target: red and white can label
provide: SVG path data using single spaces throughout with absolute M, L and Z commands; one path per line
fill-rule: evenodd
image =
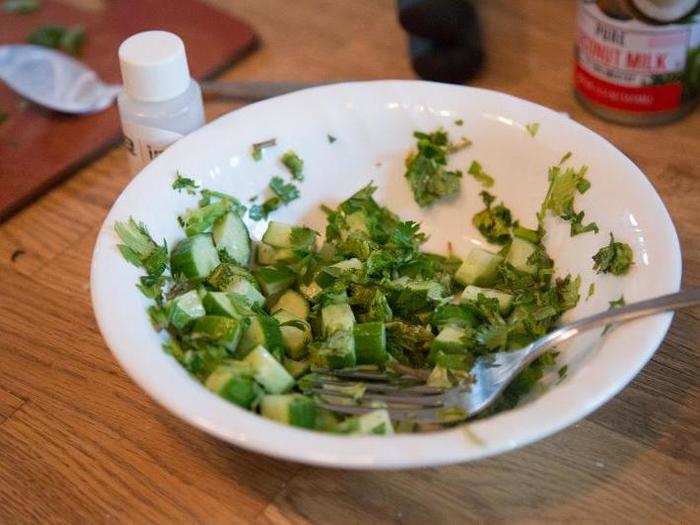
M 681 105 L 684 88 L 683 79 L 690 50 L 700 46 L 700 23 L 659 25 L 653 26 L 635 19 L 627 20 L 612 19 L 594 3 L 584 0 L 580 2 L 574 78 L 576 89 L 589 100 L 610 108 L 641 113 L 674 110 Z

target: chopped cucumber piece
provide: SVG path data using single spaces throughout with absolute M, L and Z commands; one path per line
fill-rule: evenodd
M 461 302 L 470 301 L 476 301 L 479 294 L 481 294 L 488 298 L 496 299 L 499 304 L 499 309 L 502 314 L 504 314 L 508 312 L 512 303 L 513 297 L 512 295 L 496 290 L 478 287 L 477 286 L 469 285 L 464 290 L 460 298 Z
M 253 275 L 249 270 L 241 266 L 229 263 L 221 263 L 212 271 L 207 280 L 208 283 L 219 291 L 230 292 L 234 291 L 233 288 L 240 280 L 245 280 L 257 287 L 257 284 Z
M 467 256 L 455 274 L 455 280 L 464 285 L 474 284 L 480 286 L 488 286 L 494 283 L 498 276 L 498 267 L 503 261 L 503 257 L 497 254 L 478 248 L 473 248 Z
M 230 401 L 244 408 L 250 409 L 254 403 L 258 401 L 262 396 L 262 388 L 252 379 L 252 368 L 244 367 L 249 369 L 248 373 L 242 373 L 239 367 L 235 367 L 228 365 L 221 365 L 211 373 L 205 382 L 205 387 L 213 392 Z
M 431 319 L 431 324 L 441 330 L 445 325 L 451 325 L 469 327 L 474 327 L 479 323 L 472 309 L 465 305 L 453 304 L 447 304 L 439 307 L 433 312 Z
M 276 248 L 284 248 L 307 249 L 311 248 L 315 242 L 317 234 L 309 228 L 292 226 L 287 224 L 275 221 L 270 221 L 267 229 L 262 238 L 262 242 Z
M 279 310 L 285 310 L 293 314 L 300 319 L 306 319 L 309 315 L 309 303 L 298 292 L 291 290 L 286 290 L 279 298 L 270 310 L 273 313 Z
M 394 431 L 387 409 L 378 409 L 359 416 L 355 416 L 347 419 L 338 425 L 336 431 L 353 435 L 392 435 Z
M 428 364 L 434 365 L 440 352 L 447 354 L 451 354 L 458 353 L 465 354 L 472 341 L 470 338 L 472 330 L 468 327 L 463 327 L 456 325 L 447 325 L 442 328 L 438 335 L 431 343 L 431 349 L 427 359 Z
M 183 330 L 195 320 L 205 315 L 206 312 L 199 295 L 196 290 L 191 290 L 172 299 L 166 304 L 166 308 L 169 313 L 169 320 L 172 325 L 179 330 Z
M 276 263 L 276 257 L 277 249 L 271 246 L 261 242 L 257 245 L 256 252 L 256 257 L 258 264 L 263 265 L 271 265 Z
M 223 250 L 237 263 L 245 266 L 249 264 L 251 251 L 251 244 L 248 230 L 240 217 L 236 214 L 232 212 L 228 212 L 223 216 L 216 220 L 212 228 L 212 234 L 213 240 L 218 250 Z
M 537 248 L 534 244 L 523 239 L 515 237 L 512 241 L 505 260 L 517 269 L 528 273 L 533 274 L 537 272 L 537 266 L 529 263 L 528 260 L 535 252 Z
M 264 293 L 268 296 L 282 292 L 291 286 L 296 279 L 296 275 L 292 269 L 286 266 L 267 266 L 258 268 L 255 274 L 260 285 Z
M 244 361 L 251 366 L 255 380 L 263 386 L 268 393 L 273 394 L 281 394 L 286 392 L 293 387 L 295 382 L 293 378 L 268 350 L 262 346 L 258 346 L 247 355 Z
M 281 359 L 284 353 L 284 348 L 282 335 L 278 321 L 262 313 L 261 313 L 250 319 L 250 324 L 243 335 L 238 351 L 240 355 L 245 356 L 253 349 L 258 346 L 263 346 L 273 354 Z
M 407 314 L 434 306 L 434 303 L 442 300 L 445 289 L 443 285 L 436 281 L 428 281 L 414 280 L 407 277 L 401 277 L 390 282 L 387 286 L 391 303 L 391 307 L 396 310 L 399 314 Z
M 272 316 L 280 323 L 280 327 L 282 342 L 285 348 L 287 355 L 293 359 L 299 359 L 305 357 L 307 344 L 312 340 L 311 328 L 308 322 L 300 318 L 294 314 L 286 310 L 278 310 Z
M 261 413 L 264 417 L 290 425 L 305 428 L 314 428 L 316 417 L 316 405 L 312 399 L 301 394 L 287 394 L 285 395 L 270 395 L 264 396 L 261 402 Z
M 309 362 L 306 360 L 296 360 L 284 357 L 283 361 L 283 365 L 288 372 L 296 379 L 308 373 L 310 366 Z
M 309 346 L 311 364 L 320 368 L 329 368 L 333 369 L 350 367 L 355 366 L 356 362 L 354 337 L 352 329 L 348 330 L 340 330 L 335 332 L 323 342 L 313 343 Z
M 228 295 L 223 292 L 215 292 L 209 291 L 202 297 L 202 303 L 207 314 L 212 315 L 225 316 L 233 318 L 239 318 L 239 313 L 234 307 Z
M 246 303 L 252 306 L 263 306 L 265 302 L 265 298 L 259 290 L 248 280 L 243 279 L 230 286 L 230 292 L 231 294 L 243 299 Z
M 188 278 L 202 278 L 207 276 L 219 263 L 219 257 L 210 234 L 199 234 L 182 240 L 176 245 L 171 254 L 171 270 L 174 275 L 181 274 Z
M 346 330 L 352 331 L 355 321 L 355 317 L 349 304 L 345 303 L 340 303 L 336 304 L 329 304 L 323 307 L 321 311 L 322 327 L 322 332 L 326 337 L 338 331 Z
M 386 347 L 386 332 L 384 322 L 374 321 L 376 322 L 368 322 L 355 325 L 353 330 L 355 347 L 356 361 L 358 365 L 369 364 L 383 365 L 389 357 Z
M 207 315 L 197 319 L 194 323 L 192 330 L 192 338 L 201 338 L 214 343 L 223 345 L 231 352 L 235 351 L 241 339 L 245 323 L 229 317 L 211 315 Z

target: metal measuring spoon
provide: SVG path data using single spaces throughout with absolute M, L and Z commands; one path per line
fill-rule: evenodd
M 75 114 L 87 114 L 99 112 L 111 106 L 121 89 L 120 85 L 104 83 L 95 72 L 83 63 L 61 52 L 43 46 L 20 44 L 0 45 L 0 79 L 21 96 L 37 104 L 62 113 Z M 204 94 L 221 96 L 250 101 L 259 100 L 318 85 L 313 83 L 277 82 L 228 82 L 215 81 L 200 83 Z

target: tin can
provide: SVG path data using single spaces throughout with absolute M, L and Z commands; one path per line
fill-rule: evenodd
M 574 86 L 576 97 L 583 106 L 605 119 L 625 124 L 640 125 L 668 122 L 688 113 L 700 99 L 700 0 L 580 0 L 577 21 L 577 37 L 575 50 Z

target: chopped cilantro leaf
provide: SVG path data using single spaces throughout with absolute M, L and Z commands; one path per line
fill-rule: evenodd
M 236 197 L 219 191 L 211 190 L 205 188 L 200 191 L 201 198 L 199 201 L 200 208 L 204 207 L 210 204 L 213 199 L 226 200 L 230 203 L 230 210 L 242 217 L 246 210 L 246 206 L 241 203 Z
M 126 260 L 136 266 L 144 269 L 150 277 L 159 277 L 165 270 L 167 266 L 168 256 L 167 246 L 165 243 L 161 246 L 157 245 L 153 240 L 143 223 L 137 223 L 131 216 L 127 222 L 116 222 L 114 228 L 122 243 L 118 245 L 119 251 Z
M 458 126 L 462 126 L 464 122 L 463 119 L 458 119 L 454 121 L 454 124 Z
M 33 12 L 37 10 L 41 7 L 41 2 L 38 0 L 5 0 L 3 3 L 3 10 L 9 13 L 24 14 L 28 14 Z
M 599 228 L 595 222 L 583 224 L 584 212 L 576 212 L 574 208 L 574 198 L 576 192 L 583 193 L 589 189 L 591 184 L 585 177 L 587 166 L 583 166 L 578 170 L 571 168 L 563 168 L 559 165 L 549 167 L 548 173 L 550 184 L 547 193 L 541 207 L 538 217 L 541 229 L 546 212 L 549 211 L 570 223 L 570 235 L 573 236 L 591 231 L 598 234 Z
M 330 144 L 334 143 L 337 139 L 336 137 L 330 134 L 327 134 L 327 139 Z
M 593 269 L 600 273 L 611 273 L 614 275 L 623 275 L 627 273 L 633 263 L 633 253 L 631 247 L 626 243 L 615 241 L 613 234 L 610 232 L 610 240 L 609 244 L 601 248 L 593 257 L 594 264 Z
M 184 189 L 188 194 L 193 195 L 199 187 L 193 179 L 182 176 L 179 170 L 176 174 L 176 178 L 172 185 L 172 189 L 176 190 L 180 192 Z
M 593 282 L 591 283 L 590 283 L 587 294 L 586 299 L 587 300 L 594 295 L 595 291 L 595 283 Z
M 461 137 L 459 141 L 457 142 L 450 143 L 447 149 L 447 154 L 452 154 L 457 152 L 471 145 L 472 141 L 465 137 Z
M 567 376 L 568 370 L 568 365 L 563 365 L 558 371 L 558 376 L 560 380 L 562 380 Z
M 273 177 L 268 185 L 272 191 L 280 200 L 283 204 L 287 204 L 292 201 L 298 198 L 300 194 L 298 189 L 293 183 L 285 183 L 281 177 Z
M 474 160 L 469 167 L 468 174 L 472 175 L 483 186 L 488 188 L 492 187 L 494 183 L 494 179 L 484 171 L 482 165 L 478 161 Z
M 565 163 L 572 155 L 572 153 L 571 151 L 567 151 L 562 157 L 559 162 L 558 164 L 561 165 Z
M 268 140 L 253 144 L 251 150 L 251 154 L 252 158 L 256 161 L 260 161 L 262 158 L 263 151 L 265 148 L 274 147 L 276 144 L 276 139 L 268 139 Z
M 295 152 L 290 150 L 283 154 L 281 161 L 283 165 L 287 168 L 291 175 L 294 180 L 300 181 L 304 180 L 303 171 L 304 162 Z
M 485 204 L 486 208 L 473 216 L 472 222 L 485 238 L 492 243 L 504 245 L 511 239 L 510 229 L 512 224 L 512 216 L 510 210 L 502 204 L 492 206 L 496 197 L 483 190 L 480 194 Z
M 417 151 L 409 154 L 406 160 L 406 169 L 405 176 L 411 187 L 416 203 L 421 207 L 428 207 L 440 199 L 452 196 L 458 192 L 462 175 L 461 171 L 447 171 L 446 166 L 450 145 L 447 133 L 440 129 L 432 133 L 414 132 L 414 136 L 417 140 Z
M 623 295 L 622 295 L 617 299 L 609 302 L 610 308 L 610 309 L 619 308 L 626 305 L 626 302 Z
M 530 123 L 525 125 L 525 128 L 528 133 L 531 137 L 535 137 L 539 129 L 540 125 L 539 123 L 535 122 L 534 123 Z

